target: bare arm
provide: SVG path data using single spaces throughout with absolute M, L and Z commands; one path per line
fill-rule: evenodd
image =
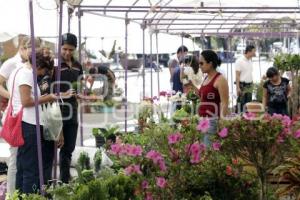
M 267 93 L 267 89 L 265 88 L 263 88 L 263 98 L 262 99 L 263 107 L 266 108 L 267 104 L 268 94 Z
M 172 76 L 174 72 L 174 68 L 176 67 L 177 61 L 176 60 L 172 60 L 172 62 L 170 62 L 169 66 L 168 66 L 171 78 L 172 78 Z
M 229 97 L 229 88 L 227 80 L 222 76 L 221 75 L 219 79 L 218 77 L 217 85 L 216 89 L 217 87 L 220 96 L 221 104 L 221 117 L 225 117 L 228 113 Z
M 31 96 L 31 87 L 27 85 L 22 85 L 19 87 L 21 99 L 21 103 L 23 107 L 33 107 L 35 104 L 34 100 Z M 38 101 L 39 104 L 43 104 L 49 102 L 54 102 L 52 101 L 56 100 L 56 96 L 54 94 L 50 94 L 48 95 L 44 95 L 39 98 Z
M 1 75 L 0 76 L 0 96 L 4 97 L 8 99 L 9 99 L 10 95 L 8 91 L 4 88 L 4 85 L 7 79 Z
M 287 89 L 287 97 L 290 98 L 292 94 L 292 89 L 290 85 L 291 84 L 288 84 Z

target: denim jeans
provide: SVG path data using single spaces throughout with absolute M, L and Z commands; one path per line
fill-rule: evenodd
M 211 145 L 210 136 L 213 136 L 211 135 L 216 134 L 218 126 L 218 119 L 216 118 L 209 118 L 209 124 L 210 124 L 209 128 L 207 132 L 204 136 L 203 141 L 203 142 L 208 148 Z
M 38 151 L 37 144 L 36 125 L 25 123 L 27 122 L 22 122 L 22 129 L 24 141 L 24 145 L 18 148 L 17 159 L 17 166 L 16 185 L 16 189 L 23 193 L 27 194 L 32 193 L 36 193 L 40 191 L 39 171 L 38 162 Z M 43 168 L 44 182 L 46 183 L 51 177 L 53 161 L 54 151 L 54 141 L 44 141 L 42 133 L 41 135 L 42 150 L 43 162 Z M 43 130 L 41 126 L 41 134 Z

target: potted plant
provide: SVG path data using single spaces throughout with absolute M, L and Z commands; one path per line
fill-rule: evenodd
M 99 128 L 93 128 L 92 131 L 92 133 L 95 138 L 96 147 L 100 148 L 102 146 L 105 144 L 105 138 L 103 134 L 102 133 Z
M 119 126 L 108 126 L 110 125 L 106 126 L 106 128 L 99 128 L 99 129 L 101 133 L 104 137 L 106 139 L 111 135 L 116 135 L 119 131 Z
M 102 112 L 105 113 L 113 113 L 114 111 L 114 107 L 116 104 L 117 103 L 113 100 L 107 100 L 103 102 L 104 104 L 104 106 L 102 108 Z

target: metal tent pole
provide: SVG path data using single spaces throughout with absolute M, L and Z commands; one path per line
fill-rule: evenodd
M 153 37 L 152 38 L 153 34 L 154 33 L 150 32 L 150 76 L 151 92 L 151 98 L 153 98 L 153 62 L 152 64 L 153 58 L 152 56 L 153 52 L 152 46 L 153 42 L 153 39 L 152 41 Z
M 128 13 L 126 13 L 125 16 L 125 133 L 127 133 L 127 128 L 128 106 L 128 82 L 127 84 L 128 76 L 128 26 L 130 22 L 130 20 L 128 18 Z
M 155 33 L 156 39 L 156 54 L 157 54 L 156 56 L 157 68 L 158 66 L 157 71 L 157 78 L 158 90 L 158 94 L 157 96 L 159 99 L 160 95 L 160 70 L 159 57 L 158 42 L 158 32 L 157 29 Z
M 59 83 L 61 79 L 61 52 L 62 36 L 61 38 L 62 32 L 62 27 L 63 9 L 63 0 L 60 0 L 59 11 L 59 25 L 58 42 L 57 48 L 58 56 L 58 63 L 57 67 L 55 80 L 56 82 L 56 91 L 55 91 L 58 95 L 60 92 L 60 85 Z M 57 159 L 58 161 L 57 154 L 57 146 L 55 142 L 54 159 L 54 164 L 53 162 L 54 168 L 53 174 L 54 178 L 54 184 L 56 184 L 57 176 Z
M 82 57 L 81 53 L 82 49 L 81 40 L 81 18 L 83 13 L 81 11 L 80 5 L 78 8 L 78 39 L 79 43 L 78 46 L 79 44 L 78 52 L 79 50 L 79 55 L 78 60 L 79 58 L 79 63 L 82 64 Z M 83 146 L 83 109 L 81 105 L 79 110 L 80 114 L 79 112 L 80 121 L 79 125 L 80 127 L 80 145 Z M 82 100 L 80 100 L 80 104 L 82 105 Z
M 32 65 L 33 75 L 34 87 L 33 85 L 35 111 L 36 121 L 36 129 L 37 145 L 37 149 L 39 174 L 39 178 L 41 194 L 45 196 L 45 192 L 43 187 L 44 183 L 43 167 L 43 163 L 41 138 L 40 119 L 39 111 L 38 92 L 37 73 L 36 58 L 35 39 L 34 26 L 33 5 L 33 1 L 29 0 L 30 23 L 32 50 L 31 54 L 32 56 Z
M 143 87 L 143 100 L 145 97 L 145 69 L 146 63 L 145 48 L 145 33 L 146 25 L 146 21 L 144 21 L 144 22 L 141 26 L 143 34 L 143 67 L 142 71 Z
M 233 70 L 232 61 L 231 64 L 231 89 L 233 94 L 234 88 L 234 83 L 233 74 Z M 232 52 L 232 39 L 233 38 L 229 37 L 229 51 Z M 233 103 L 234 99 L 233 95 L 231 95 L 231 105 L 233 109 L 234 107 L 234 101 Z

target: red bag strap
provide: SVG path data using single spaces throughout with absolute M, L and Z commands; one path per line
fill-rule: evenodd
M 9 101 L 10 101 L 9 103 L 10 107 L 12 105 L 12 101 L 14 92 L 15 80 L 17 74 L 22 68 L 21 66 L 16 72 L 14 76 L 12 88 L 12 91 L 10 97 L 11 97 Z

